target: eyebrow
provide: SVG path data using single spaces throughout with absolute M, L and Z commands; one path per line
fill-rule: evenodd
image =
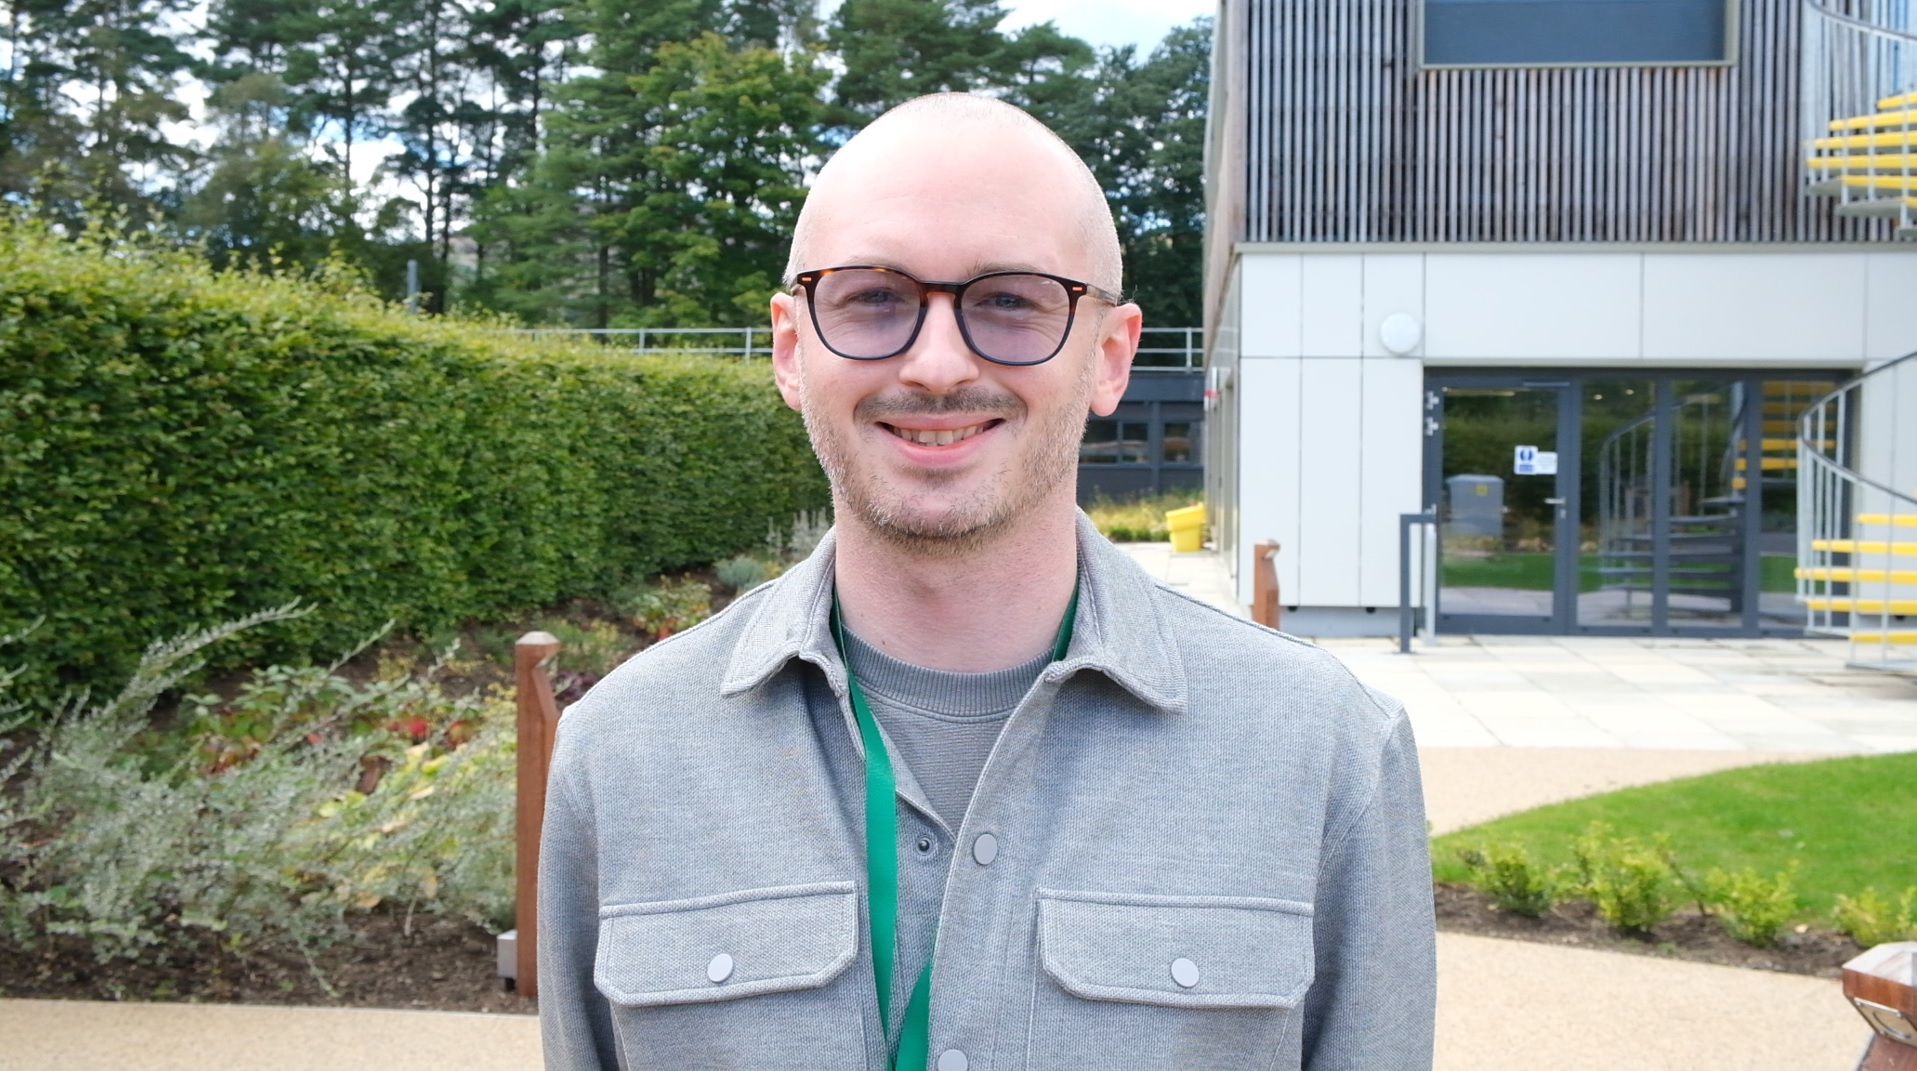
M 1028 272 L 1051 275 L 1056 273 L 1027 262 L 1003 260 L 973 262 L 965 274 L 954 280 L 942 281 L 960 281 L 998 272 Z M 884 256 L 871 256 L 861 259 L 856 257 L 846 259 L 842 263 L 848 265 L 866 265 L 886 268 L 917 277 L 916 273 L 905 267 L 895 258 Z

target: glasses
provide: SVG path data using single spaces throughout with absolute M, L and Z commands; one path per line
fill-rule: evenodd
M 876 266 L 848 266 L 798 273 L 794 289 L 804 289 L 813 325 L 825 346 L 840 357 L 856 360 L 882 360 L 910 349 L 923 324 L 931 292 L 951 294 L 959 331 L 972 352 L 996 364 L 1021 366 L 1041 364 L 1059 353 L 1070 331 L 1079 299 L 1088 296 L 1117 305 L 1118 295 L 1083 282 L 1043 273 L 1008 271 L 983 274 L 962 282 L 924 282 L 902 271 Z

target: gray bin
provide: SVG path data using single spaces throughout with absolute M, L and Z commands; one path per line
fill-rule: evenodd
M 1450 509 L 1448 521 L 1449 534 L 1502 538 L 1504 505 L 1503 500 L 1504 482 L 1501 477 L 1488 475 L 1460 474 L 1445 480 Z

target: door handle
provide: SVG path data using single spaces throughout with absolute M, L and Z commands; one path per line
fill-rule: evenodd
M 1566 498 L 1562 497 L 1551 497 L 1544 500 L 1546 504 L 1561 506 L 1566 504 Z

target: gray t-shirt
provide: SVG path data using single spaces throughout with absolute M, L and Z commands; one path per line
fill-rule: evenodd
M 1049 651 L 1030 662 L 1004 670 L 979 673 L 948 672 L 920 667 L 892 658 L 846 630 L 847 657 L 874 716 L 941 820 L 954 831 L 960 826 L 986 762 L 1004 724 L 1052 658 Z

